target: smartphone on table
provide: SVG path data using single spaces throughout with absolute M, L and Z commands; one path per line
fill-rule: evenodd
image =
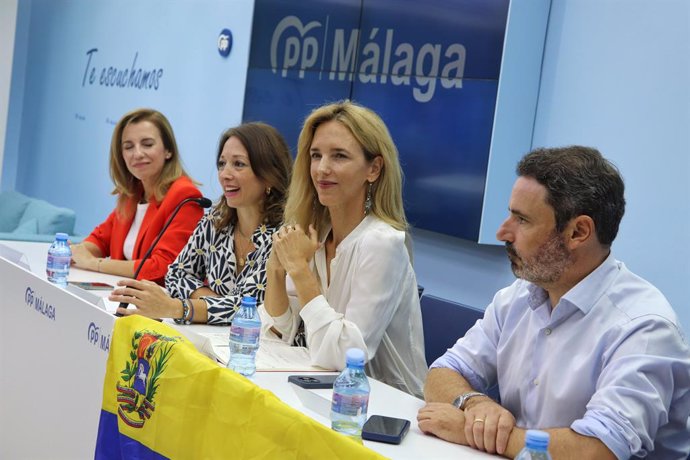
M 362 432 L 362 439 L 387 443 L 394 444 L 400 444 L 402 440 L 410 429 L 410 421 L 398 418 L 379 415 L 371 415 L 365 423 Z
M 303 388 L 312 389 L 328 389 L 333 387 L 333 384 L 338 375 L 289 375 L 287 381 Z
M 69 284 L 80 288 L 86 290 L 112 290 L 116 288 L 112 285 L 101 282 L 90 282 L 74 281 L 70 281 Z

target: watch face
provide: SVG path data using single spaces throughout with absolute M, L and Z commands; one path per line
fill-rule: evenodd
M 459 409 L 464 411 L 464 407 L 467 401 L 471 398 L 477 396 L 486 396 L 482 393 L 476 392 L 469 392 L 463 394 L 459 396 L 453 401 L 453 405 Z

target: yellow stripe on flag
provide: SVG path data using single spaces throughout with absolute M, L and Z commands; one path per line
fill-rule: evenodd
M 255 459 L 297 458 L 314 459 L 337 458 L 384 458 L 373 451 L 344 437 L 285 404 L 269 391 L 260 388 L 240 375 L 220 366 L 197 351 L 192 344 L 171 327 L 138 315 L 117 319 L 111 342 L 103 393 L 103 410 L 117 415 L 119 432 L 165 457 L 182 459 L 249 458 Z

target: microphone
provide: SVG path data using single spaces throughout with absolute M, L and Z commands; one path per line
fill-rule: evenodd
M 149 257 L 151 255 L 152 251 L 163 235 L 182 206 L 189 202 L 194 202 L 203 208 L 208 208 L 212 206 L 212 202 L 209 198 L 203 197 L 197 198 L 187 198 L 181 201 L 175 208 L 156 237 L 141 260 L 135 271 L 133 278 L 136 279 L 142 268 L 144 263 Z M 121 302 L 117 308 L 127 308 L 130 303 Z M 116 311 L 115 316 L 119 317 L 124 316 Z

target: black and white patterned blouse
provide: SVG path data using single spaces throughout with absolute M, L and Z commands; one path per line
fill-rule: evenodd
M 216 213 L 212 211 L 201 219 L 189 240 L 176 259 L 169 267 L 165 280 L 166 287 L 171 296 L 175 298 L 188 299 L 195 290 L 207 286 L 221 297 L 203 297 L 207 305 L 208 315 L 207 324 L 229 324 L 240 305 L 243 296 L 254 296 L 258 305 L 263 304 L 266 281 L 266 266 L 272 245 L 272 235 L 279 227 L 260 225 L 250 237 L 256 249 L 247 255 L 247 260 L 244 269 L 240 274 L 235 273 L 237 264 L 234 247 L 233 232 L 233 224 L 221 230 L 216 229 L 213 222 Z

